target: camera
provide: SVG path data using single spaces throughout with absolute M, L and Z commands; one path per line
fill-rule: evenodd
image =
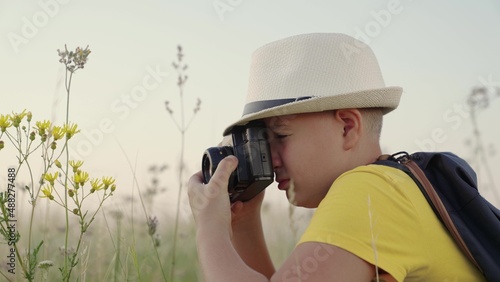
M 266 126 L 263 121 L 252 121 L 246 125 L 234 127 L 231 132 L 232 138 L 232 146 L 212 147 L 205 150 L 202 159 L 202 172 L 205 185 L 209 182 L 217 167 L 220 161 L 227 156 L 232 155 L 236 156 L 238 160 L 238 165 L 229 178 L 228 187 L 230 202 L 243 201 L 247 201 L 253 198 L 273 182 L 274 178 L 274 173 L 272 164 L 271 155 Z

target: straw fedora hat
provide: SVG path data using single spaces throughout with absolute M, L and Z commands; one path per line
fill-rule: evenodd
M 386 87 L 376 58 L 370 47 L 362 42 L 347 35 L 335 33 L 314 33 L 293 36 L 264 45 L 253 53 L 250 70 L 249 85 L 246 104 L 244 108 L 242 117 L 226 128 L 223 135 L 230 134 L 233 126 L 244 125 L 250 121 L 270 117 L 302 113 L 319 112 L 329 110 L 348 108 L 382 108 L 385 114 L 391 111 L 398 106 L 402 91 L 402 87 Z

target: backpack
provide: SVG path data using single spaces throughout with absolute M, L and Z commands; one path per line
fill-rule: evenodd
M 415 181 L 439 219 L 446 227 L 458 245 L 469 259 L 483 274 L 488 281 L 498 281 L 500 277 L 500 210 L 494 206 L 478 193 L 476 174 L 466 161 L 452 153 L 446 152 L 419 152 L 411 154 L 400 152 L 395 154 L 382 156 L 373 164 L 384 165 L 403 170 L 407 174 Z

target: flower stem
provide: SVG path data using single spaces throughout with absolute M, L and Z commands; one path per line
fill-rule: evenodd
M 185 126 L 184 109 L 184 101 L 183 88 L 184 82 L 182 76 L 182 72 L 179 73 L 180 81 L 179 85 L 180 103 L 180 112 L 181 110 L 180 119 L 181 119 L 180 123 L 181 145 L 179 165 L 179 187 L 176 208 L 176 214 L 175 219 L 174 230 L 171 268 L 170 275 L 170 281 L 174 281 L 174 276 L 176 260 L 177 238 L 179 222 L 179 217 L 181 200 L 183 184 L 182 178 L 183 174 L 184 162 L 185 135 L 186 130 Z
M 64 271 L 63 276 L 67 282 L 70 278 L 71 271 L 68 272 L 68 251 L 67 253 L 68 248 L 69 228 L 69 212 L 67 208 L 65 210 L 65 222 L 66 226 L 65 233 L 65 241 L 64 245 L 65 249 L 64 256 Z M 67 186 L 68 182 L 69 162 L 69 154 L 68 141 L 68 137 L 66 137 L 64 147 L 66 157 L 66 161 L 64 185 L 64 206 L 67 207 L 68 205 L 68 201 Z M 69 125 L 70 96 L 71 81 L 73 73 L 66 70 L 65 83 L 67 95 L 66 104 L 66 117 L 65 119 L 66 125 Z M 69 78 L 67 77 L 69 72 Z

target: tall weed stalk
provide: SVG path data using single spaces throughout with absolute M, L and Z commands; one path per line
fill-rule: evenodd
M 172 64 L 178 75 L 178 79 L 177 84 L 179 92 L 180 104 L 180 113 L 179 117 L 180 121 L 174 116 L 174 112 L 170 106 L 169 101 L 165 101 L 166 109 L 176 126 L 180 134 L 181 146 L 180 150 L 178 182 L 179 186 L 177 199 L 174 229 L 172 249 L 171 267 L 170 276 L 170 281 L 174 281 L 174 276 L 176 263 L 177 241 L 178 235 L 179 219 L 181 200 L 183 185 L 184 160 L 185 140 L 185 135 L 194 117 L 198 112 L 200 110 L 201 100 L 198 98 L 192 114 L 190 120 L 186 122 L 184 103 L 184 88 L 188 77 L 185 72 L 189 66 L 183 61 L 184 54 L 180 44 L 177 48 L 177 61 L 174 61 Z
M 483 138 L 479 128 L 479 124 L 477 121 L 477 116 L 480 111 L 485 110 L 491 105 L 491 101 L 496 97 L 494 96 L 500 97 L 500 88 L 495 88 L 493 89 L 485 87 L 479 87 L 473 89 L 467 100 L 468 105 L 470 110 L 469 114 L 473 129 L 472 135 L 474 140 L 471 143 L 473 154 L 477 161 L 477 168 L 478 170 L 484 167 L 487 179 L 488 177 L 489 186 L 497 204 L 500 204 L 500 196 L 496 188 L 492 170 L 488 158 L 495 154 L 492 153 L 488 153 L 485 147 Z

